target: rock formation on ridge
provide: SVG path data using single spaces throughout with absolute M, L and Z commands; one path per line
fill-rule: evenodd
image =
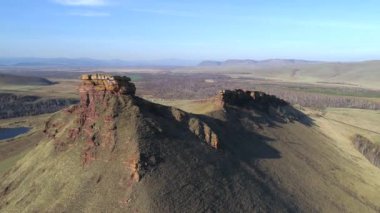
M 136 90 L 136 88 L 134 84 L 130 82 L 132 80 L 128 77 L 124 76 L 115 76 L 103 74 L 93 74 L 91 75 L 85 74 L 81 76 L 82 83 L 80 87 L 80 95 L 84 94 L 82 93 L 98 91 L 96 92 L 102 91 L 106 92 L 107 91 L 115 93 L 123 94 L 128 95 L 134 95 Z

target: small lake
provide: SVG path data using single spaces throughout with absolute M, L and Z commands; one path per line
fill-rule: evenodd
M 25 127 L 16 127 L 14 128 L 0 128 L 0 140 L 8 139 L 13 138 L 17 136 L 28 132 L 31 128 Z

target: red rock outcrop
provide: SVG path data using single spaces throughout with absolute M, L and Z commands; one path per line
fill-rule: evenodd
M 95 159 L 96 151 L 99 147 L 113 149 L 115 141 L 116 128 L 115 119 L 117 115 L 117 96 L 122 95 L 134 96 L 136 89 L 134 84 L 130 82 L 131 79 L 127 77 L 114 76 L 101 74 L 95 74 L 91 75 L 81 75 L 81 83 L 79 87 L 80 99 L 79 105 L 72 106 L 64 110 L 68 117 L 75 116 L 76 124 L 67 129 L 67 135 L 63 140 L 61 136 L 59 141 L 56 136 L 63 131 L 64 126 L 67 122 L 64 117 L 58 119 L 53 116 L 50 120 L 46 122 L 44 131 L 46 135 L 54 141 L 56 151 L 63 151 L 71 144 L 78 139 L 85 140 L 82 156 L 82 161 L 85 164 Z
M 114 96 L 123 95 L 129 95 L 134 96 L 136 89 L 134 84 L 130 82 L 132 80 L 125 76 L 114 76 L 102 74 L 94 74 L 90 75 L 81 75 L 81 84 L 79 88 L 80 97 L 79 118 L 79 128 L 83 131 L 73 131 L 76 132 L 83 132 L 86 139 L 86 146 L 83 153 L 83 163 L 94 160 L 96 152 L 99 146 L 112 148 L 114 142 L 115 126 L 114 119 L 117 115 L 116 104 L 112 102 Z M 101 120 L 102 124 L 102 128 L 97 130 L 96 126 Z

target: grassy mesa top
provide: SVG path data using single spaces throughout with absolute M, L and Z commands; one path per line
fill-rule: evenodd
M 132 83 L 130 78 L 126 76 L 114 76 L 106 74 L 85 74 L 81 76 L 82 84 L 80 87 L 80 92 L 87 92 L 91 90 L 100 91 L 108 91 L 119 94 L 130 95 L 134 95 L 136 91 L 136 86 Z

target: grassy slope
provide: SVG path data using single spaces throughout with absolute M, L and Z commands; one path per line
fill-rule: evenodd
M 371 129 L 372 125 L 370 124 L 371 120 L 363 119 L 364 118 L 369 118 L 372 116 L 376 117 L 377 112 L 368 110 L 358 110 L 336 109 L 329 109 L 325 116 L 321 117 L 314 117 L 319 130 L 320 131 L 332 139 L 335 143 L 332 144 L 346 160 L 343 167 L 345 175 L 339 175 L 338 177 L 342 184 L 349 184 L 351 189 L 355 190 L 360 196 L 370 198 L 374 200 L 380 200 L 378 192 L 380 188 L 378 184 L 380 175 L 379 172 L 380 170 L 373 165 L 357 150 L 353 147 L 351 137 L 355 134 L 359 133 L 371 138 L 374 142 L 379 135 L 362 129 L 362 127 Z M 346 113 L 349 112 L 349 116 L 345 117 L 341 115 Z M 373 120 L 375 125 L 379 121 Z M 356 126 L 364 125 L 360 128 L 355 127 Z M 331 120 L 332 117 L 335 120 Z
M 280 186 L 284 187 L 301 200 L 301 203 L 315 205 L 321 212 L 334 212 L 341 208 L 344 212 L 379 211 L 380 207 L 378 201 L 380 198 L 378 191 L 380 188 L 380 170 L 369 163 L 360 153 L 356 151 L 348 140 L 341 140 L 333 136 L 323 134 L 325 130 L 322 130 L 330 126 L 323 126 L 320 122 L 315 123 L 321 127 L 315 127 L 306 129 L 298 124 L 293 124 L 280 127 L 282 128 L 271 129 L 268 135 L 276 140 L 272 146 L 281 152 L 281 157 L 278 161 L 268 160 L 260 161 L 260 167 L 279 183 Z
M 196 114 L 204 114 L 217 110 L 217 107 L 212 102 L 205 100 L 196 100 L 198 101 L 190 100 L 173 100 L 157 99 L 153 99 L 150 101 L 167 106 L 173 106 L 180 109 L 185 111 L 188 112 Z
M 356 134 L 360 134 L 368 138 L 373 142 L 380 143 L 380 129 L 379 125 L 380 117 L 380 112 L 373 110 L 350 109 L 336 108 L 327 108 L 323 114 L 323 118 L 327 120 L 338 128 L 340 132 L 344 132 L 348 139 Z
M 8 171 L 11 168 L 16 164 L 18 160 L 22 159 L 29 150 L 16 154 L 13 154 L 9 157 L 3 158 L 5 159 L 0 160 L 0 175 L 4 172 Z

